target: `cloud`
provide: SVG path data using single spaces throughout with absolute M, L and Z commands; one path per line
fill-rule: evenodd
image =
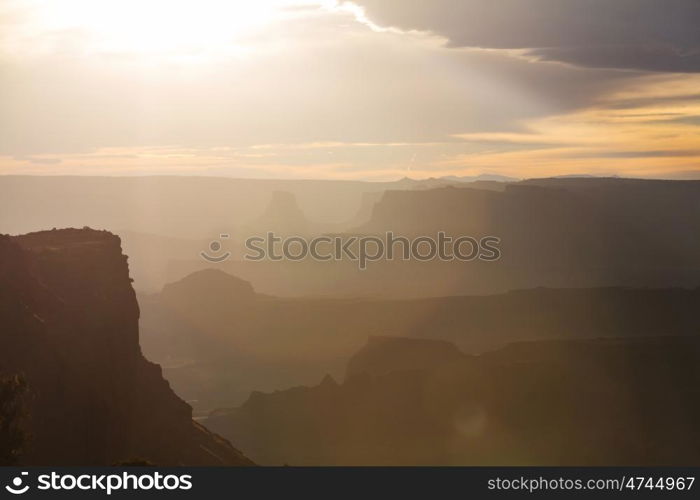
M 59 158 L 47 157 L 23 156 L 17 156 L 13 159 L 22 162 L 27 162 L 32 164 L 43 165 L 55 165 L 60 163 L 63 161 Z
M 296 8 L 268 28 L 237 38 L 235 51 L 224 47 L 203 57 L 164 58 L 136 53 L 100 52 L 74 32 L 33 33 L 26 37 L 0 29 L 0 173 L 51 173 L 112 174 L 175 173 L 244 176 L 383 179 L 478 174 L 486 170 L 520 178 L 581 172 L 650 175 L 700 170 L 697 158 L 700 75 L 629 70 L 651 64 L 649 52 L 635 64 L 615 47 L 657 46 L 654 38 L 612 29 L 622 22 L 620 15 L 608 15 L 604 29 L 591 24 L 605 17 L 579 12 L 580 26 L 560 23 L 572 17 L 570 0 L 550 2 L 550 10 L 523 11 L 524 3 L 467 1 L 379 2 L 367 1 L 369 21 L 356 9 Z M 666 45 L 689 60 L 692 53 L 680 30 L 667 35 Z M 585 5 L 609 10 L 614 2 L 587 1 Z M 667 57 L 658 54 L 655 65 L 669 64 Z M 466 9 L 479 9 L 481 16 L 465 16 Z M 502 17 L 503 5 L 516 10 Z M 619 0 L 622 11 L 629 1 Z
M 356 0 L 365 9 L 368 19 L 382 26 L 391 26 L 406 30 L 426 30 L 446 37 L 450 46 L 504 49 L 530 49 L 531 54 L 547 60 L 554 60 L 589 67 L 632 69 L 665 72 L 700 72 L 700 2 L 695 0 L 434 0 L 423 2 L 399 0 Z
M 458 139 L 477 144 L 492 144 L 492 149 L 457 155 L 435 162 L 434 168 L 442 170 L 459 166 L 476 171 L 487 169 L 506 175 L 517 173 L 524 177 L 536 177 L 587 172 L 602 175 L 616 174 L 633 177 L 677 177 L 681 171 L 686 178 L 700 175 L 700 123 L 696 121 L 700 113 L 700 103 L 697 99 L 683 98 L 689 88 L 700 85 L 700 76 L 676 75 L 675 78 L 650 77 L 641 79 L 637 86 L 614 93 L 599 101 L 595 106 L 570 113 L 529 121 L 522 132 L 473 133 L 459 134 Z M 657 102 L 651 96 L 655 94 L 665 97 Z M 637 107 L 627 106 L 628 102 L 636 103 Z
M 250 55 L 188 64 L 155 61 L 134 56 L 112 57 L 62 51 L 51 55 L 0 60 L 0 94 L 4 100 L 0 123 L 0 153 L 18 155 L 82 152 L 107 147 L 177 146 L 198 148 L 286 143 L 416 143 L 449 141 L 452 134 L 464 132 L 512 130 L 527 120 L 582 108 L 637 77 L 631 73 L 570 67 L 555 63 L 534 63 L 518 55 L 502 51 L 445 48 L 440 39 L 430 35 L 371 31 L 355 21 L 352 13 L 344 12 L 315 12 L 313 16 L 295 18 L 276 25 L 273 32 L 248 39 Z

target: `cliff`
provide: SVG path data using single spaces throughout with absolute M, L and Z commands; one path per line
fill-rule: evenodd
M 263 234 L 269 232 L 273 232 L 278 234 L 293 235 L 306 234 L 309 230 L 309 223 L 305 215 L 298 205 L 296 196 L 292 192 L 278 191 L 274 191 L 270 202 L 262 216 L 255 223 L 255 227 Z
M 193 312 L 202 311 L 208 312 L 218 309 L 230 310 L 237 307 L 245 307 L 258 297 L 250 283 L 215 269 L 205 269 L 194 273 L 174 283 L 167 284 L 163 289 L 160 295 L 163 303 L 171 307 L 177 308 L 181 311 L 189 310 Z
M 440 363 L 437 356 L 428 356 L 433 366 L 403 363 L 404 368 L 379 374 L 355 373 L 339 386 L 328 379 L 315 387 L 299 387 L 267 394 L 255 393 L 239 408 L 213 412 L 205 425 L 243 445 L 252 458 L 262 464 L 319 465 L 568 465 L 573 466 L 700 465 L 700 445 L 698 389 L 700 382 L 700 338 L 668 338 L 535 341 L 515 343 L 491 353 L 454 360 L 456 348 L 448 349 L 443 341 L 430 348 L 424 340 L 425 351 L 450 352 Z M 373 351 L 372 367 L 392 367 L 410 351 L 414 361 L 419 360 L 412 338 L 387 342 L 372 341 L 363 351 Z
M 486 296 L 458 296 L 411 300 L 298 298 L 278 298 L 251 293 L 249 284 L 215 269 L 195 274 L 169 286 L 161 294 L 139 297 L 142 312 L 141 345 L 148 359 L 165 364 L 167 377 L 176 392 L 187 400 L 196 400 L 195 411 L 206 413 L 218 407 L 242 404 L 252 390 L 269 391 L 292 386 L 314 384 L 321 374 L 328 373 L 341 381 L 349 357 L 356 353 L 348 371 L 366 371 L 377 374 L 402 368 L 421 368 L 453 356 L 454 348 L 445 343 L 423 344 L 419 339 L 443 339 L 453 342 L 466 353 L 473 354 L 495 349 L 516 341 L 542 339 L 581 339 L 603 337 L 693 336 L 700 330 L 700 289 L 637 289 L 627 288 L 557 289 L 539 288 Z M 412 338 L 401 341 L 401 349 L 389 344 L 391 337 Z M 381 356 L 384 351 L 395 357 L 390 367 Z M 362 348 L 369 336 L 378 335 L 373 342 Z M 373 361 L 375 355 L 383 361 L 379 364 Z
M 122 254 L 119 237 L 103 231 L 69 229 L 39 232 L 16 237 L 0 236 L 0 371 L 24 374 L 30 390 L 27 424 L 31 437 L 22 460 L 27 465 L 106 465 L 134 458 L 144 458 L 160 465 L 248 465 L 252 463 L 226 441 L 193 422 L 191 407 L 176 396 L 162 376 L 161 367 L 144 359 L 139 346 L 139 309 L 129 275 L 127 257 Z
M 478 238 L 491 235 L 500 238 L 501 259 L 496 262 L 482 263 L 478 262 L 445 264 L 437 262 L 431 264 L 427 281 L 455 283 L 455 290 L 446 294 L 488 294 L 504 290 L 545 286 L 555 288 L 584 288 L 616 286 L 666 288 L 675 286 L 694 287 L 700 278 L 700 239 L 695 236 L 700 230 L 700 182 L 618 179 L 543 179 L 505 185 L 503 192 L 453 186 L 430 190 L 388 191 L 375 206 L 370 220 L 357 229 L 357 233 L 384 234 L 388 231 L 405 236 L 434 235 L 441 230 L 453 237 L 466 235 Z M 411 276 L 414 289 L 420 265 L 408 262 L 403 272 Z
M 429 370 L 447 364 L 463 361 L 466 357 L 453 343 L 447 341 L 400 337 L 374 336 L 369 338 L 367 344 L 351 357 L 347 365 L 346 378 L 366 374 L 377 376 L 397 371 L 414 370 Z

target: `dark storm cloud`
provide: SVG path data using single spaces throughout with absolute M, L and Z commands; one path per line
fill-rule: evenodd
M 685 158 L 695 158 L 700 156 L 700 150 L 693 149 L 687 150 L 658 150 L 612 151 L 601 151 L 581 152 L 579 151 L 566 154 L 562 154 L 562 158 L 618 158 L 622 159 L 629 158 L 666 158 L 670 157 Z
M 406 29 L 427 30 L 447 37 L 451 46 L 462 46 L 507 49 L 532 49 L 532 54 L 548 60 L 554 60 L 589 67 L 632 69 L 666 72 L 700 72 L 700 0 L 430 0 L 357 0 L 365 8 L 368 16 L 376 24 Z

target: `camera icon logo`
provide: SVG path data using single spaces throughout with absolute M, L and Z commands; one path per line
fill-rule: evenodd
M 28 472 L 21 472 L 21 475 L 14 478 L 11 485 L 6 485 L 5 488 L 9 493 L 16 495 L 20 495 L 26 493 L 29 489 L 29 485 L 23 485 L 23 477 L 28 476 Z

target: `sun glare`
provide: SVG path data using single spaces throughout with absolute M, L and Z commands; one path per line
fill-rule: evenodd
M 233 46 L 242 38 L 257 33 L 286 15 L 293 15 L 295 5 L 299 5 L 299 1 L 287 0 L 63 0 L 59 2 L 40 0 L 36 2 L 37 28 L 43 32 L 73 32 L 78 36 L 87 38 L 89 48 L 96 52 L 175 54 L 185 55 L 218 50 Z M 328 2 L 305 2 L 306 5 L 320 5 Z

